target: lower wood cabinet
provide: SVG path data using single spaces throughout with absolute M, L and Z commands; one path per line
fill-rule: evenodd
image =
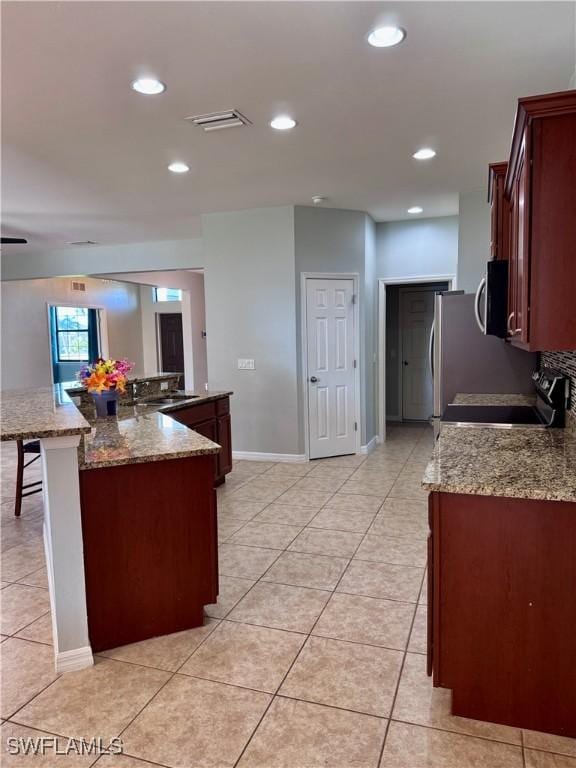
M 430 536 L 428 547 L 429 566 L 428 631 L 428 669 L 436 686 L 452 689 L 452 714 L 465 717 L 562 735 L 576 738 L 576 503 L 441 493 L 431 493 L 429 502 Z
M 204 606 L 216 602 L 218 591 L 216 493 L 214 488 L 212 455 L 201 456 L 84 470 L 80 472 L 81 511 L 89 636 L 92 650 L 96 652 L 202 625 Z
M 213 457 L 214 462 L 215 484 L 220 485 L 225 481 L 225 477 L 232 469 L 232 448 L 231 429 L 230 406 L 229 397 L 223 397 L 209 403 L 201 402 L 196 405 L 187 405 L 179 409 L 170 411 L 168 416 L 187 426 L 221 446 L 221 451 Z

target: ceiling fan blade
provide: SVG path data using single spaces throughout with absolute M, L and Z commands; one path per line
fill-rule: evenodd
M 1 237 L 0 239 L 0 243 L 3 244 L 26 244 L 28 243 L 27 239 L 23 238 L 5 237 Z

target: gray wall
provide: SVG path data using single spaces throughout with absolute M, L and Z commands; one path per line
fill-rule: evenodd
M 88 288 L 85 294 L 72 291 L 68 278 L 54 278 L 49 279 L 2 282 L 2 388 L 14 388 L 48 386 L 52 383 L 49 327 L 48 320 L 48 304 L 63 304 L 106 308 L 109 354 L 114 357 L 126 357 L 141 369 L 143 364 L 143 352 L 139 297 L 139 290 L 137 286 L 125 283 L 82 278 Z M 81 366 L 76 364 L 72 367 L 76 370 Z
M 232 400 L 233 450 L 287 454 L 302 454 L 299 432 L 296 360 L 295 268 L 294 263 L 294 210 L 291 206 L 203 215 L 204 248 L 206 260 L 205 279 L 209 387 L 217 390 L 230 389 L 235 392 Z M 255 359 L 255 371 L 237 370 L 238 357 Z
M 376 269 L 378 278 L 420 277 L 442 275 L 456 275 L 458 260 L 458 216 L 432 218 L 380 223 L 376 225 Z
M 294 210 L 294 231 L 296 278 L 295 292 L 297 327 L 297 353 L 298 381 L 302 378 L 301 356 L 301 276 L 302 272 L 331 273 L 358 273 L 359 282 L 360 334 L 360 371 L 361 443 L 365 444 L 375 435 L 374 412 L 374 367 L 373 363 L 374 349 L 374 298 L 376 287 L 374 279 L 375 267 L 374 223 L 365 212 L 302 206 L 296 206 Z M 300 447 L 304 452 L 303 392 L 299 386 L 299 412 L 301 428 Z
M 486 263 L 490 257 L 490 210 L 485 189 L 459 195 L 458 261 L 458 288 L 468 293 L 476 291 L 478 285 L 486 270 Z

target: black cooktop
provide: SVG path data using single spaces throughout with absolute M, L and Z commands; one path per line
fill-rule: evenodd
M 533 406 L 481 405 L 452 405 L 447 406 L 441 422 L 450 423 L 509 426 L 530 426 L 541 427 L 545 426 L 544 422 L 537 409 Z

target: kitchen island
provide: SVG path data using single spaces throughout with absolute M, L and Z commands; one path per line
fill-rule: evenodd
M 571 418 L 566 429 L 497 429 L 443 425 L 423 482 L 429 493 L 428 586 L 428 670 L 435 686 L 452 689 L 452 714 L 567 736 L 576 737 L 576 486 L 576 432 Z M 458 402 L 493 403 L 494 399 L 471 396 Z
M 41 438 L 45 508 L 44 536 L 51 601 L 56 669 L 63 672 L 92 664 L 92 652 L 202 624 L 204 605 L 215 601 L 218 589 L 215 483 L 215 459 L 221 451 L 218 444 L 176 420 L 167 413 L 229 401 L 229 393 L 187 393 L 174 404 L 143 403 L 133 406 L 120 406 L 118 419 L 94 420 L 91 409 L 78 410 L 61 385 L 37 390 L 15 390 L 2 392 L 2 440 Z

